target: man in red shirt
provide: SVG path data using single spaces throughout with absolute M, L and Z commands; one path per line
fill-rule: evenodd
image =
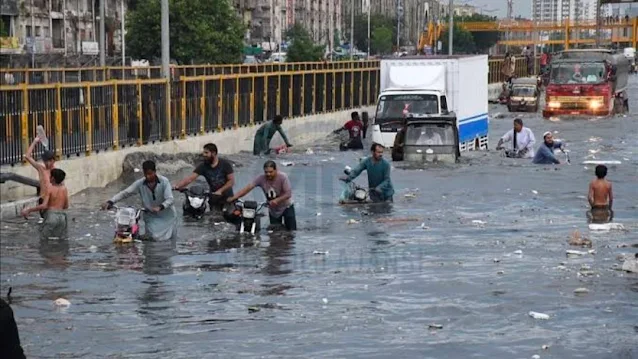
M 340 150 L 344 151 L 351 149 L 363 149 L 362 139 L 361 139 L 363 124 L 360 119 L 357 111 L 351 113 L 351 120 L 346 123 L 343 127 L 338 129 L 333 132 L 337 134 L 344 130 L 347 130 L 349 134 L 349 140 L 344 142 L 340 144 Z

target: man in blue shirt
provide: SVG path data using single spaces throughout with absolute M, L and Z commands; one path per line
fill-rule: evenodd
M 554 153 L 554 149 L 562 149 L 564 144 L 560 141 L 554 141 L 552 133 L 548 131 L 543 134 L 544 141 L 539 148 L 536 153 L 533 159 L 533 164 L 562 164 L 556 157 Z
M 382 145 L 374 143 L 371 148 L 372 155 L 362 160 L 359 165 L 347 176 L 340 179 L 348 183 L 356 178 L 365 170 L 367 171 L 369 188 L 370 199 L 374 202 L 382 202 L 386 201 L 391 202 L 394 191 L 390 176 L 391 167 L 389 162 L 382 158 L 384 148 Z

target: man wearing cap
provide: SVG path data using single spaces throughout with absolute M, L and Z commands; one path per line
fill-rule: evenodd
M 503 149 L 502 144 L 512 141 L 512 150 L 505 151 L 508 157 L 523 158 L 534 158 L 534 150 L 535 138 L 533 132 L 528 128 L 523 126 L 523 122 L 521 118 L 516 118 L 513 122 L 513 129 L 507 132 L 499 141 L 496 148 L 498 150 Z
M 40 142 L 40 138 L 37 136 L 27 150 L 24 158 L 35 168 L 38 173 L 40 186 L 40 197 L 38 203 L 40 205 L 42 204 L 48 192 L 48 188 L 51 184 L 51 170 L 54 169 L 55 163 L 55 155 L 53 151 L 45 150 L 42 154 L 42 158 L 43 164 L 36 162 L 32 155 L 36 144 Z M 39 213 L 43 216 L 44 212 L 43 211 Z
M 561 163 L 556 157 L 554 153 L 554 149 L 562 149 L 564 144 L 560 141 L 555 141 L 551 132 L 548 131 L 544 133 L 543 137 L 544 141 L 540 146 L 533 159 L 533 164 L 559 164 Z

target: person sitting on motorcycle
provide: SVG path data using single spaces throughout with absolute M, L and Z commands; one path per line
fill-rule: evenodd
M 105 210 L 111 207 L 116 203 L 137 193 L 140 195 L 143 207 L 146 211 L 143 216 L 146 232 L 146 236 L 149 236 L 156 240 L 163 240 L 176 239 L 178 220 L 177 213 L 174 207 L 174 199 L 171 185 L 168 179 L 163 176 L 157 175 L 155 162 L 148 160 L 143 163 L 142 166 L 144 177 L 136 181 L 127 188 L 116 195 L 102 205 L 102 209 Z
M 230 203 L 234 202 L 246 195 L 256 187 L 260 187 L 263 191 L 266 198 L 268 201 L 270 225 L 284 225 L 287 230 L 292 231 L 296 230 L 296 216 L 293 202 L 292 201 L 292 190 L 290 180 L 286 174 L 278 170 L 275 162 L 270 160 L 265 162 L 264 167 L 264 174 L 260 175 L 253 180 L 253 182 L 242 189 L 234 196 L 226 200 Z
M 270 143 L 276 132 L 279 132 L 287 147 L 292 147 L 284 131 L 281 126 L 283 122 L 283 117 L 280 115 L 276 115 L 274 119 L 264 124 L 256 131 L 254 140 L 253 155 L 269 154 L 271 150 L 270 147 Z
M 523 126 L 523 122 L 521 118 L 516 118 L 513 122 L 513 129 L 507 132 L 499 141 L 496 148 L 498 150 L 503 149 L 502 145 L 507 142 L 512 141 L 512 150 L 507 152 L 507 157 L 526 158 L 534 158 L 534 150 L 535 138 L 533 132 L 528 128 Z
M 336 130 L 332 133 L 337 134 L 342 131 L 347 130 L 349 134 L 349 140 L 345 142 L 340 144 L 340 150 L 343 151 L 351 149 L 360 150 L 358 149 L 363 149 L 363 145 L 361 137 L 362 133 L 363 124 L 360 119 L 358 112 L 355 111 L 351 113 L 351 120 L 346 123 L 343 127 Z
M 369 193 L 370 199 L 374 202 L 392 202 L 394 191 L 390 175 L 391 169 L 389 162 L 382 158 L 384 148 L 382 145 L 374 143 L 371 147 L 371 156 L 366 158 L 362 161 L 353 169 L 349 175 L 339 179 L 347 183 L 357 178 L 366 169 L 368 176 Z
M 195 169 L 191 175 L 178 182 L 173 188 L 179 190 L 187 186 L 197 179 L 199 176 L 203 176 L 206 180 L 209 186 L 211 195 L 209 199 L 210 208 L 218 207 L 220 211 L 225 203 L 226 199 L 233 196 L 234 172 L 232 165 L 229 161 L 218 157 L 218 149 L 216 145 L 212 143 L 207 143 L 203 149 L 203 153 L 204 161 L 198 166 Z

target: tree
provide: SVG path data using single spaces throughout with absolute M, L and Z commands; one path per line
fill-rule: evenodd
M 170 32 L 170 57 L 181 63 L 235 63 L 241 60 L 245 27 L 227 0 L 169 0 Z M 135 10 L 129 12 L 127 16 L 127 32 L 126 37 L 127 53 L 136 58 L 152 59 L 161 57 L 161 13 L 160 0 L 137 0 Z
M 499 39 L 499 31 L 478 31 L 476 32 L 471 32 L 473 39 L 475 47 L 475 51 L 482 53 L 487 53 L 489 49 L 497 43 Z M 455 16 L 455 24 L 461 24 L 464 22 L 493 22 L 498 21 L 496 17 L 480 14 L 473 14 L 470 16 L 465 16 L 463 17 Z
M 288 30 L 286 36 L 290 43 L 287 54 L 287 62 L 307 62 L 322 61 L 324 54 L 324 46 L 315 44 L 307 30 L 297 23 L 293 27 Z
M 392 48 L 393 44 L 392 39 L 392 31 L 389 27 L 381 26 L 383 27 L 378 27 L 372 32 L 371 39 L 371 52 L 379 54 L 387 54 L 392 52 Z
M 453 50 L 455 54 L 467 54 L 475 52 L 475 46 L 473 38 L 471 33 L 455 23 L 453 33 Z M 442 47 L 444 52 L 447 52 L 448 46 L 448 29 L 446 28 L 441 35 Z
M 367 51 L 368 43 L 368 21 L 367 14 L 355 16 L 354 27 L 354 43 L 357 48 L 363 51 Z M 391 41 L 396 38 L 396 20 L 390 17 L 378 14 L 375 14 L 370 16 L 370 23 L 371 37 L 375 29 L 383 27 L 391 31 Z M 350 38 L 349 35 L 350 31 L 349 20 L 348 22 L 347 31 L 348 39 L 348 43 Z M 401 39 L 401 43 L 405 43 L 404 39 Z M 371 46 L 371 53 L 372 49 L 372 43 Z

